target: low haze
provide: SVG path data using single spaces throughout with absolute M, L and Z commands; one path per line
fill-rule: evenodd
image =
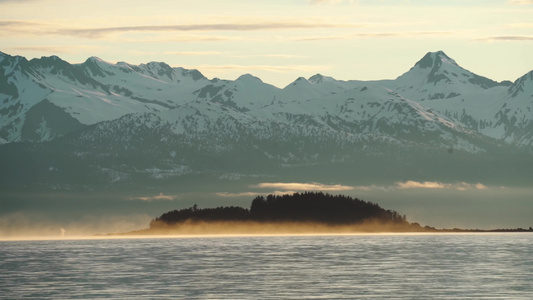
M 298 184 L 307 188 L 298 187 L 296 183 L 287 183 L 278 190 L 273 190 L 265 186 L 276 186 L 280 187 L 281 183 L 261 184 L 238 187 L 243 192 L 228 192 L 222 189 L 217 192 L 197 192 L 183 193 L 169 189 L 167 194 L 159 193 L 150 194 L 146 193 L 137 196 L 108 193 L 90 193 L 86 196 L 75 193 L 51 193 L 44 195 L 3 196 L 4 211 L 0 218 L 0 237 L 11 238 L 18 236 L 75 237 L 99 234 L 126 232 L 148 228 L 149 222 L 163 213 L 171 210 L 190 207 L 196 204 L 201 208 L 237 205 L 248 209 L 252 199 L 258 195 L 274 194 L 281 195 L 287 193 L 317 190 L 325 185 L 316 183 L 310 184 Z M 531 218 L 533 211 L 530 198 L 533 193 L 532 187 L 517 187 L 489 186 L 481 188 L 476 184 L 456 183 L 434 183 L 416 186 L 406 188 L 404 181 L 391 185 L 347 186 L 325 189 L 328 193 L 348 195 L 367 201 L 374 202 L 387 209 L 392 209 L 407 216 L 408 221 L 439 228 L 490 229 L 528 227 L 533 225 Z M 308 185 L 314 185 L 315 189 L 310 189 Z

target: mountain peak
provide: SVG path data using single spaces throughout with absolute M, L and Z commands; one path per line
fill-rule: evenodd
M 147 67 L 152 68 L 170 69 L 172 69 L 169 65 L 164 62 L 151 61 L 146 64 Z M 142 63 L 141 65 L 143 65 Z
M 238 77 L 236 81 L 246 81 L 248 82 L 253 81 L 257 81 L 262 83 L 262 80 L 259 78 L 252 75 L 248 73 L 246 74 L 244 74 L 239 77 Z
M 44 68 L 51 68 L 52 72 L 53 73 L 61 71 L 65 68 L 68 68 L 72 66 L 67 62 L 55 55 L 51 55 L 53 56 L 43 56 L 40 58 L 35 58 L 30 60 L 30 64 L 33 66 Z
M 93 76 L 98 76 L 102 77 L 106 76 L 106 73 L 111 76 L 111 73 L 103 71 L 101 65 L 104 64 L 110 64 L 95 56 L 90 56 L 85 62 L 81 64 L 81 66 L 87 69 L 92 75 Z
M 409 81 L 416 82 L 416 77 L 423 80 L 428 84 L 434 85 L 440 82 L 444 82 L 448 85 L 458 82 L 468 81 L 469 83 L 477 85 L 484 89 L 499 85 L 500 84 L 487 78 L 475 74 L 461 67 L 451 58 L 442 51 L 438 51 L 436 52 L 429 52 L 420 60 L 419 60 L 411 70 L 398 78 L 399 79 L 403 77 Z
M 314 84 L 317 84 L 322 82 L 331 81 L 335 81 L 335 79 L 331 77 L 325 76 L 321 74 L 317 73 L 309 78 L 308 81 Z
M 195 69 L 185 69 L 181 68 L 181 72 L 183 76 L 187 76 L 191 77 L 194 81 L 203 80 L 207 80 L 207 78 L 199 71 Z
M 418 61 L 415 65 L 423 69 L 428 68 L 439 68 L 444 63 L 452 64 L 453 65 L 458 66 L 456 62 L 444 53 L 444 52 L 440 50 L 436 52 L 428 52 L 422 59 Z
M 85 61 L 87 62 L 94 63 L 98 63 L 105 62 L 104 60 L 96 56 L 92 56 L 90 57 Z
M 456 97 L 463 94 L 463 92 L 469 92 L 473 89 L 479 89 L 483 90 L 500 85 L 505 85 L 505 83 L 499 83 L 487 78 L 475 74 L 461 67 L 451 58 L 442 51 L 429 52 L 420 60 L 407 72 L 400 76 L 395 81 L 396 87 L 400 90 L 403 96 L 407 97 L 411 97 L 421 101 L 450 98 Z

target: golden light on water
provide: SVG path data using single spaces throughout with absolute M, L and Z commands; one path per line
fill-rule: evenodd
M 518 233 L 510 232 L 506 233 L 490 232 L 348 232 L 344 233 L 263 233 L 247 234 L 243 233 L 239 234 L 165 234 L 143 235 L 99 235 L 77 236 L 53 237 L 38 236 L 14 237 L 7 237 L 9 238 L 0 237 L 0 242 L 33 241 L 59 241 L 94 240 L 122 240 L 145 239 L 179 239 L 202 238 L 212 238 L 267 237 L 275 237 L 322 236 L 433 236 L 437 235 L 441 236 L 446 235 L 499 235 L 503 234 L 508 235 L 519 235 L 524 233 Z
M 83 228 L 79 227 L 72 231 L 72 234 L 67 235 L 67 229 L 61 227 L 58 234 L 53 234 L 49 231 L 39 231 L 35 229 L 31 230 L 27 228 L 23 230 L 13 231 L 11 235 L 4 237 L 0 236 L 0 241 L 19 240 L 66 240 L 89 239 L 115 239 L 148 238 L 195 237 L 212 237 L 245 236 L 322 235 L 369 234 L 387 234 L 414 233 L 406 226 L 401 226 L 370 221 L 355 225 L 331 225 L 313 222 L 267 222 L 245 221 L 187 221 L 174 225 L 161 225 L 155 228 L 121 232 L 117 231 L 111 231 L 104 233 L 96 234 L 90 232 L 90 227 Z

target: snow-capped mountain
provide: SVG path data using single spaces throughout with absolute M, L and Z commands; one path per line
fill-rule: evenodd
M 332 94 L 341 93 L 349 89 L 354 88 L 358 85 L 358 81 L 347 81 L 349 82 L 335 80 L 331 77 L 324 76 L 320 74 L 317 74 L 307 79 L 300 77 L 283 89 L 283 94 L 284 98 L 290 101 L 293 100 L 306 100 L 312 98 L 317 98 L 326 96 Z
M 135 66 L 124 63 L 110 64 L 94 57 L 81 64 L 72 65 L 55 56 L 29 60 L 19 56 L 14 57 L 0 52 L 0 138 L 8 142 L 27 141 L 46 141 L 95 123 L 118 118 L 126 114 L 144 112 L 166 110 L 189 100 L 194 91 L 210 82 L 196 70 L 187 70 L 180 68 L 172 68 L 163 63 L 151 63 Z
M 533 98 L 533 85 L 531 72 L 518 79 L 514 83 L 508 82 L 498 83 L 470 72 L 461 67 L 453 60 L 440 51 L 435 53 L 429 53 L 408 72 L 391 82 L 390 86 L 407 98 L 413 99 L 428 108 L 440 112 L 471 129 L 489 137 L 504 141 L 505 143 L 532 148 L 533 141 L 531 137 Z
M 449 57 L 442 51 L 432 53 L 428 53 L 407 72 L 390 83 L 393 89 L 405 97 L 417 101 L 437 100 L 461 97 L 474 97 L 481 92 L 488 89 L 500 86 L 504 87 L 510 85 L 510 82 L 499 83 L 473 73 L 459 66 L 454 60 Z
M 72 65 L 56 57 L 28 60 L 0 53 L 0 159 L 4 167 L 0 174 L 2 181 L 16 185 L 34 178 L 34 184 L 53 186 L 68 184 L 122 184 L 138 180 L 173 180 L 201 173 L 223 178 L 228 174 L 278 176 L 290 174 L 317 180 L 314 176 L 337 177 L 323 170 L 333 170 L 350 178 L 363 175 L 352 170 L 364 170 L 368 176 L 397 178 L 407 176 L 465 178 L 476 178 L 499 173 L 526 178 L 532 174 L 526 162 L 517 166 L 517 161 L 533 162 L 533 71 L 513 82 L 496 82 L 466 70 L 441 51 L 427 54 L 407 72 L 394 80 L 370 81 L 343 81 L 317 74 L 308 79 L 299 78 L 281 90 L 247 73 L 235 80 L 208 79 L 195 70 L 187 70 L 153 62 L 136 66 L 121 62 L 113 65 L 93 56 L 83 63 Z
M 518 79 L 508 88 L 508 95 L 504 98 L 504 102 L 495 116 L 497 120 L 494 126 L 502 133 L 505 142 L 522 146 L 533 147 L 533 70 Z M 501 138 L 501 135 L 495 135 L 496 138 Z
M 279 89 L 271 85 L 265 83 L 260 79 L 249 74 L 246 74 L 241 76 L 234 81 L 218 80 L 195 91 L 193 93 L 197 100 L 202 99 L 205 101 L 215 102 L 244 112 L 252 110 L 259 109 L 276 101 L 276 96 L 278 93 Z

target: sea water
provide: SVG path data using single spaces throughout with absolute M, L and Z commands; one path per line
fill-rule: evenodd
M 23 241 L 0 241 L 0 297 L 7 299 L 33 298 L 38 299 L 98 298 L 105 299 L 355 299 L 533 299 L 533 233 L 504 233 L 498 234 L 387 234 L 312 236 L 257 236 L 63 240 Z

